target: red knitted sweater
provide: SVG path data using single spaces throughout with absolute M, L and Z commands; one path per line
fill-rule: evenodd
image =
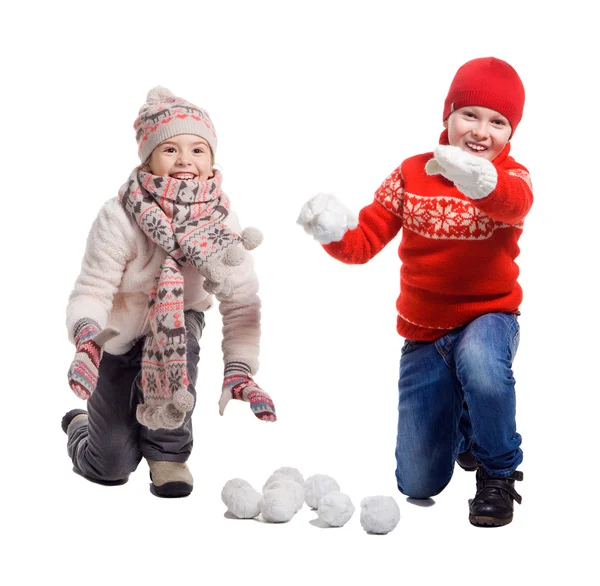
M 522 300 L 522 291 L 517 281 L 519 270 L 515 260 L 519 253 L 518 240 L 522 232 L 523 221 L 533 202 L 533 198 L 528 170 L 509 156 L 510 142 L 493 162 L 498 174 L 497 186 L 486 198 L 471 200 L 441 175 L 428 176 L 425 172 L 425 163 L 434 156 L 431 152 L 406 159 L 383 183 L 376 192 L 374 202 L 360 210 L 358 227 L 346 233 L 340 242 L 324 245 L 325 250 L 336 259 L 349 264 L 367 263 L 404 227 L 398 251 L 401 262 L 397 326 L 398 333 L 404 338 L 423 341 L 433 341 L 449 330 L 459 327 L 484 314 L 492 312 L 516 313 Z

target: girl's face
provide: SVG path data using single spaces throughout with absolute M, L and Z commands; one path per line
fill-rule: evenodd
M 449 145 L 460 147 L 462 150 L 492 161 L 504 149 L 510 138 L 512 130 L 508 120 L 501 114 L 491 109 L 477 106 L 467 106 L 459 109 L 452 113 L 443 124 L 448 130 Z
M 170 177 L 181 180 L 205 181 L 213 176 L 213 169 L 212 152 L 206 140 L 196 135 L 183 134 L 169 138 L 158 145 L 153 151 L 146 165 L 152 174 L 163 177 Z

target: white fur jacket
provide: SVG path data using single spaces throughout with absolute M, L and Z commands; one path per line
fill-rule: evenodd
M 148 297 L 157 273 L 166 256 L 165 251 L 149 240 L 128 215 L 116 197 L 104 204 L 92 226 L 88 239 L 81 270 L 69 299 L 67 310 L 67 326 L 70 340 L 73 341 L 73 329 L 78 320 L 90 317 L 102 327 L 113 326 L 121 333 L 105 344 L 104 350 L 112 354 L 126 353 L 138 338 L 146 334 L 149 327 Z M 236 268 L 231 278 L 234 285 L 234 295 L 223 301 L 216 294 L 223 322 L 223 339 L 222 346 L 225 364 L 238 361 L 246 363 L 254 374 L 258 368 L 260 333 L 260 300 L 257 294 L 258 282 L 250 254 L 246 252 L 246 260 Z M 183 268 L 184 280 L 184 306 L 186 310 L 205 311 L 213 304 L 213 297 L 203 289 L 203 277 L 191 265 Z M 237 216 L 231 211 L 226 220 L 227 225 L 237 233 L 242 233 Z

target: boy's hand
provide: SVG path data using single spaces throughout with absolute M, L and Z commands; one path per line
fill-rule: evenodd
M 307 233 L 312 235 L 319 243 L 324 244 L 341 241 L 347 230 L 352 230 L 358 226 L 358 218 L 334 196 L 330 194 L 320 193 L 304 204 L 296 222 L 301 225 Z
M 92 320 L 83 320 L 78 323 L 75 336 L 76 354 L 68 372 L 69 385 L 75 394 L 83 400 L 87 400 L 96 388 L 98 376 L 98 372 L 101 355 L 101 349 L 104 344 L 119 334 L 117 329 L 110 327 L 100 330 L 98 324 Z
M 224 379 L 221 398 L 219 402 L 219 414 L 223 415 L 226 405 L 231 399 L 235 399 L 249 402 L 253 413 L 258 418 L 264 421 L 276 421 L 275 407 L 270 396 L 259 387 L 248 374 L 244 373 L 229 374 Z
M 459 146 L 441 145 L 434 150 L 434 157 L 427 162 L 425 169 L 428 175 L 440 174 L 454 183 L 457 188 L 468 197 L 472 199 L 481 199 L 489 195 L 496 188 L 498 177 L 497 172 L 492 162 L 482 157 L 463 151 Z

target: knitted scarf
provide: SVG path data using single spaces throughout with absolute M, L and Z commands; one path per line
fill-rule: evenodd
M 131 174 L 128 181 L 119 189 L 119 198 L 124 208 L 150 240 L 163 249 L 167 255 L 157 274 L 148 301 L 151 330 L 145 340 L 142 359 L 142 384 L 144 403 L 137 406 L 137 420 L 150 429 L 166 428 L 173 429 L 182 425 L 186 413 L 193 408 L 194 398 L 187 388 L 189 384 L 186 365 L 186 332 L 184 316 L 184 279 L 181 267 L 191 263 L 203 276 L 208 277 L 211 262 L 241 240 L 240 236 L 230 230 L 223 222 L 229 213 L 230 203 L 228 197 L 221 190 L 222 175 L 216 170 L 212 179 L 203 182 L 184 181 L 156 176 L 137 167 Z

